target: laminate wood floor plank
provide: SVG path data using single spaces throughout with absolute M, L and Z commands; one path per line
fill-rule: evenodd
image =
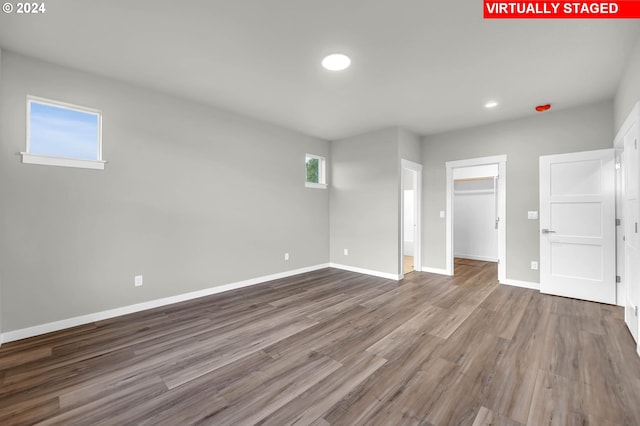
M 247 425 L 251 424 L 364 425 L 571 425 L 640 425 L 640 363 L 633 340 L 625 327 L 622 308 L 540 294 L 532 290 L 498 285 L 495 263 L 456 259 L 456 276 L 452 277 L 413 271 L 400 282 L 329 268 L 82 326 L 0 346 L 0 424 L 127 425 Z
M 318 356 L 312 361 L 291 369 L 288 374 L 278 376 L 242 395 L 227 408 L 206 420 L 212 424 L 254 424 L 275 412 L 314 386 L 340 369 L 343 365 L 328 357 Z M 343 378 L 349 374 L 342 373 Z
M 46 395 L 54 396 L 63 390 L 81 384 L 87 380 L 98 380 L 102 375 L 114 370 L 120 370 L 123 365 L 127 365 L 135 371 L 139 371 L 143 367 L 136 365 L 131 352 L 128 348 L 114 352 L 100 355 L 93 358 L 84 359 L 76 363 L 69 363 L 61 367 L 44 371 L 40 374 L 27 377 L 13 376 L 6 379 L 0 391 L 0 410 L 25 400 Z M 44 376 L 47 380 L 42 382 Z
M 31 425 L 36 424 L 40 421 L 44 421 L 59 413 L 59 406 L 57 397 L 47 399 L 22 406 L 4 414 L 0 415 L 0 424 L 15 425 Z
M 577 325 L 574 317 L 566 315 L 554 314 L 552 313 L 550 317 L 547 335 L 545 337 L 544 346 L 547 350 L 544 351 L 541 363 L 542 369 L 553 374 L 559 375 L 573 381 L 580 381 L 581 362 L 580 353 L 584 348 L 581 347 L 578 339 L 579 325 Z
M 213 371 L 190 382 L 188 386 L 181 386 L 146 400 L 129 410 L 111 415 L 110 420 L 114 425 L 129 424 L 140 424 L 148 421 L 152 418 L 160 423 L 177 424 L 194 424 L 214 415 L 231 404 L 220 394 L 222 390 L 227 389 L 232 393 L 239 391 L 244 387 L 250 386 L 255 387 L 262 384 L 259 372 L 268 367 L 272 369 L 278 367 L 279 363 L 263 352 L 259 351 L 251 354 L 244 358 L 234 363 Z M 286 359 L 288 363 L 293 364 L 292 359 Z
M 389 361 L 363 382 L 329 412 L 323 417 L 331 423 L 342 424 L 369 424 L 379 411 L 385 408 L 386 404 L 402 393 L 414 376 L 421 370 L 426 369 L 429 363 L 434 362 L 434 354 L 443 343 L 444 339 L 426 334 L 417 334 L 410 337 L 411 345 L 402 352 L 397 351 L 386 357 Z
M 279 341 L 264 349 L 264 351 L 274 358 L 294 356 L 301 351 L 307 351 L 320 349 L 338 340 L 345 338 L 350 333 L 351 327 L 356 327 L 365 325 L 369 320 L 366 316 L 367 309 L 361 306 L 356 306 L 351 309 L 342 313 L 339 317 L 331 318 L 323 322 L 309 328 L 301 335 L 294 335 Z M 349 324 L 349 327 L 345 327 L 344 324 Z
M 480 396 L 483 404 L 497 414 L 521 423 L 526 424 L 532 400 L 541 356 L 544 349 L 543 342 L 547 332 L 551 306 L 550 299 L 532 291 L 526 290 L 533 294 L 512 339 L 508 342 L 507 347 L 497 362 L 495 374 Z
M 305 320 L 282 326 L 264 334 L 253 340 L 253 337 L 238 342 L 235 341 L 221 348 L 218 348 L 206 356 L 195 359 L 192 357 L 183 358 L 179 361 L 174 363 L 170 368 L 165 368 L 161 376 L 169 389 L 175 388 L 216 369 L 240 359 L 253 352 L 256 352 L 269 346 L 287 337 L 298 333 L 311 327 L 315 323 L 309 320 Z
M 55 344 L 59 342 L 63 339 L 71 339 L 75 336 L 79 336 L 79 338 L 84 339 L 90 331 L 97 329 L 96 323 L 92 323 L 70 328 L 33 337 L 11 342 L 11 345 L 3 345 L 0 350 L 3 356 L 15 352 L 20 352 L 35 347 L 41 348 L 46 346 L 49 341 Z
M 69 410 L 64 411 L 57 415 L 36 424 L 43 426 L 50 425 L 61 425 L 92 424 L 96 423 L 109 424 L 112 413 L 117 413 L 121 411 L 125 411 L 135 406 L 149 398 L 164 393 L 167 389 L 161 380 L 157 377 L 146 381 L 139 382 L 134 385 L 121 388 L 114 392 L 109 393 L 97 400 L 93 400 Z
M 526 424 L 524 423 L 517 422 L 509 418 L 500 415 L 489 409 L 485 407 L 481 407 L 472 425 L 473 426 L 523 426 Z
M 362 352 L 344 361 L 341 367 L 321 381 L 266 418 L 263 424 L 278 426 L 294 424 L 309 424 L 322 417 L 324 413 L 346 396 L 363 381 L 385 364 L 387 360 L 372 354 Z
M 436 425 L 443 424 L 448 413 L 455 411 L 455 415 L 447 420 L 454 422 L 460 420 L 460 415 L 468 416 L 471 411 L 475 417 L 477 411 L 475 401 L 470 401 L 466 399 L 470 394 L 459 386 L 460 380 L 464 377 L 460 374 L 458 366 L 448 361 L 439 358 L 435 358 L 413 376 L 409 383 L 393 396 L 375 415 L 371 420 L 374 423 L 393 423 L 393 419 L 409 419 L 417 423 L 426 421 Z M 461 410 L 451 410 L 456 403 Z M 451 401 L 446 400 L 453 397 Z M 463 402 L 468 404 L 462 406 Z

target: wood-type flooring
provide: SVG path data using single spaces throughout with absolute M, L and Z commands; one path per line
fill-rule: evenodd
M 631 336 L 624 325 L 622 308 L 541 294 L 536 291 L 497 284 L 496 264 L 460 259 L 453 278 L 415 271 L 399 282 L 333 269 L 325 269 L 174 305 L 146 311 L 2 345 L 0 349 L 0 425 L 32 424 L 51 425 L 316 425 L 640 425 L 640 362 Z

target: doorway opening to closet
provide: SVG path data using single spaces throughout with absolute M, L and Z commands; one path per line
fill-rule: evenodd
M 401 230 L 400 259 L 401 275 L 416 271 L 421 271 L 421 259 L 420 255 L 421 247 L 421 233 L 420 229 L 421 205 L 421 181 L 422 165 L 403 159 L 401 162 L 401 183 L 402 187 L 401 194 Z
M 446 273 L 454 276 L 456 263 L 493 262 L 498 263 L 498 278 L 502 283 L 506 276 L 506 191 L 506 156 L 496 156 L 446 162 L 447 178 L 446 235 Z

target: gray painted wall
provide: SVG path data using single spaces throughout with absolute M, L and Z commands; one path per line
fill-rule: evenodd
M 399 127 L 398 132 L 398 140 L 399 158 L 411 161 L 417 163 L 421 163 L 422 159 L 422 149 L 421 136 Z
M 423 267 L 445 269 L 445 219 L 439 219 L 439 211 L 446 209 L 446 179 L 445 162 L 448 161 L 507 154 L 507 279 L 539 283 L 539 273 L 530 269 L 530 261 L 539 259 L 538 220 L 527 220 L 527 210 L 539 210 L 539 155 L 593 150 L 612 147 L 613 133 L 613 105 L 610 101 L 567 110 L 553 111 L 521 119 L 423 137 L 423 225 L 422 230 L 423 252 Z
M 392 274 L 399 274 L 398 252 L 400 240 L 399 221 L 400 173 L 398 154 L 398 127 L 386 128 L 386 129 L 332 142 L 331 147 L 330 236 L 330 262 Z M 349 255 L 345 256 L 342 251 L 349 248 Z
M 328 156 L 330 143 L 248 118 L 3 51 L 1 70 L 0 188 L 4 217 L 0 224 L 0 270 L 2 274 L 2 331 L 8 331 L 248 279 L 329 262 L 328 191 L 304 187 L 305 152 Z M 104 171 L 21 164 L 19 152 L 25 150 L 25 105 L 27 93 L 103 110 Z M 361 169 L 384 182 L 392 169 L 379 171 L 363 164 Z M 387 205 L 387 195 L 369 194 L 362 197 Z M 134 288 L 133 279 L 135 274 L 144 274 L 144 286 Z M 284 252 L 291 252 L 291 261 L 284 262 Z M 379 154 L 387 157 L 386 146 L 381 146 Z M 353 244 L 355 257 L 359 248 Z
M 630 56 L 615 97 L 615 127 L 616 131 L 621 127 L 633 107 L 640 99 L 640 37 L 630 55 Z

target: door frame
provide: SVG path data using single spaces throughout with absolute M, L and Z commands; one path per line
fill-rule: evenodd
M 621 225 L 617 227 L 616 238 L 617 236 L 616 249 L 616 275 L 621 277 L 617 290 L 618 290 L 616 304 L 624 307 L 625 316 L 624 320 L 630 330 L 630 324 L 637 319 L 632 317 L 630 312 L 640 304 L 638 300 L 630 300 L 631 287 L 633 284 L 627 274 L 628 262 L 627 243 L 625 240 L 627 221 L 634 220 L 628 216 L 628 209 L 626 179 L 627 168 L 631 165 L 625 163 L 628 154 L 625 150 L 625 137 L 635 124 L 640 123 L 640 102 L 636 102 L 623 123 L 618 130 L 613 144 L 616 151 L 616 218 L 621 219 Z M 637 342 L 637 353 L 640 357 L 640 337 Z M 640 317 L 638 317 L 636 327 L 640 331 Z
M 615 174 L 616 186 L 615 193 L 616 239 L 616 305 L 625 307 L 627 291 L 626 286 L 625 261 L 625 247 L 624 232 L 625 214 L 624 210 L 626 205 L 625 200 L 626 191 L 624 186 L 625 182 L 624 174 L 625 170 L 624 159 L 624 144 L 622 144 L 622 148 L 615 146 Z
M 467 159 L 465 160 L 449 161 L 445 163 L 446 171 L 446 210 L 445 214 L 446 222 L 446 263 L 445 274 L 450 276 L 454 275 L 454 257 L 453 236 L 454 222 L 453 224 L 454 169 L 475 166 L 498 164 L 499 175 L 498 182 L 498 213 L 499 217 L 498 228 L 498 281 L 503 284 L 506 279 L 506 169 L 507 155 L 498 155 L 494 156 Z
M 400 200 L 400 217 L 399 248 L 399 273 L 400 277 L 404 277 L 404 183 L 405 185 L 403 169 L 407 169 L 415 172 L 416 179 L 414 193 L 414 214 L 416 225 L 414 232 L 414 271 L 422 271 L 421 252 L 421 214 L 422 192 L 422 165 L 405 159 L 401 159 Z

